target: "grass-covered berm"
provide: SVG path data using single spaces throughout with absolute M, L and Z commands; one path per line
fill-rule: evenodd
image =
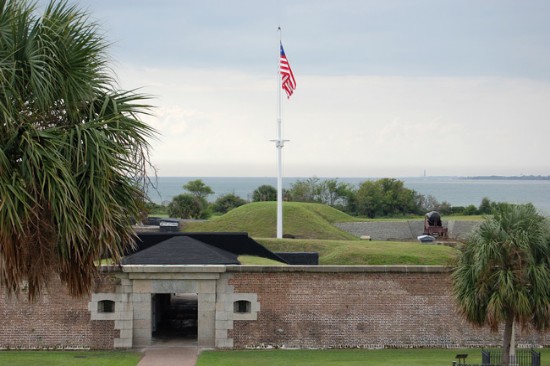
M 275 239 L 276 233 L 276 202 L 258 202 L 244 205 L 232 210 L 226 214 L 204 222 L 188 222 L 184 224 L 184 232 L 248 232 L 250 236 L 272 251 L 279 252 L 319 252 L 321 265 L 447 265 L 457 252 L 454 248 L 441 245 L 427 245 L 412 241 L 408 242 L 382 241 L 364 241 L 336 227 L 333 223 L 357 221 L 359 220 L 327 205 L 310 203 L 284 202 L 283 221 L 284 232 L 294 235 L 295 239 Z

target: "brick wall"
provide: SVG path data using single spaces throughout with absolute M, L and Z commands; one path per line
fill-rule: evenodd
M 233 339 L 234 348 L 261 347 L 266 346 L 298 348 L 366 347 L 370 348 L 387 347 L 462 347 L 499 345 L 501 341 L 500 335 L 491 333 L 485 329 L 474 329 L 457 315 L 451 292 L 449 273 L 443 271 L 436 273 L 377 273 L 367 272 L 347 273 L 339 272 L 329 273 L 287 272 L 267 272 L 234 273 L 229 276 L 228 283 L 234 286 L 235 293 L 256 293 L 261 307 L 256 321 L 234 321 L 233 329 L 228 331 L 228 337 Z M 548 337 L 532 332 L 518 330 L 519 336 L 518 345 L 539 344 L 548 345 Z
M 314 266 L 296 267 L 226 266 L 217 283 L 216 308 L 216 322 L 225 325 L 216 328 L 216 336 L 228 340 L 219 347 L 247 348 L 268 346 L 296 348 L 321 348 L 354 347 L 369 348 L 392 347 L 471 347 L 500 345 L 501 336 L 484 329 L 475 329 L 458 316 L 452 295 L 449 274 L 444 268 L 404 266 L 356 266 L 348 267 Z M 120 334 L 113 320 L 90 320 L 89 304 L 90 298 L 71 298 L 60 281 L 52 280 L 50 287 L 36 303 L 28 303 L 23 294 L 21 298 L 8 297 L 4 289 L 0 287 L 0 349 L 72 348 L 111 349 Z M 518 329 L 518 346 L 550 345 L 549 335 Z M 232 302 L 240 299 L 250 301 L 254 316 L 232 314 Z M 108 273 L 95 290 L 102 293 L 114 292 L 117 285 L 117 279 Z M 223 298 L 229 299 L 228 309 L 220 305 Z
M 114 329 L 114 321 L 91 321 L 88 309 L 89 297 L 79 298 L 72 298 L 59 280 L 51 279 L 49 288 L 33 303 L 28 303 L 25 292 L 18 298 L 13 296 L 9 297 L 4 288 L 0 286 L 0 349 L 75 349 L 79 348 L 102 349 L 113 349 L 113 339 L 119 336 L 119 331 Z M 114 290 L 114 285 L 111 277 L 107 277 L 97 285 L 101 291 Z

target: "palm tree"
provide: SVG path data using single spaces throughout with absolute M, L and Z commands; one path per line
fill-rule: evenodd
M 40 18 L 35 15 L 35 6 L 23 0 L 0 0 L 0 279 L 11 293 L 20 292 L 22 282 L 27 281 L 29 298 L 34 299 L 55 272 L 66 285 L 73 296 L 89 293 L 97 270 L 95 263 L 102 255 L 108 255 L 117 260 L 134 241 L 131 219 L 138 216 L 146 168 L 149 162 L 147 139 L 156 133 L 139 118 L 149 110 L 144 96 L 133 92 L 118 92 L 108 67 L 107 44 L 85 13 L 63 1 L 50 3 Z
M 489 326 L 491 330 L 497 331 L 500 325 L 504 325 L 503 344 L 503 365 L 509 366 L 514 322 L 524 326 L 531 324 L 537 331 L 547 328 L 550 323 L 550 245 L 547 221 L 543 216 L 539 215 L 532 204 L 523 205 L 501 204 L 495 207 L 492 217 L 487 217 L 461 248 L 461 255 L 458 259 L 452 274 L 453 287 L 459 310 L 466 320 L 477 326 Z
M 270 185 L 261 185 L 253 191 L 253 202 L 275 201 L 277 200 L 277 192 L 276 188 Z

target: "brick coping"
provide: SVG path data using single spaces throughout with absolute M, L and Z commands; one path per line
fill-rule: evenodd
M 451 267 L 443 266 L 411 265 L 301 265 L 279 266 L 238 265 L 228 265 L 225 272 L 302 272 L 325 273 L 356 273 L 360 272 L 379 273 L 436 273 L 449 272 Z
M 236 272 L 247 272 L 256 273 L 260 272 L 269 273 L 299 272 L 322 273 L 407 273 L 441 273 L 450 272 L 451 268 L 447 266 L 411 265 L 299 265 L 283 266 L 239 265 L 123 265 L 120 267 L 112 267 L 108 268 L 102 267 L 102 272 L 112 272 L 153 273 L 213 273 Z

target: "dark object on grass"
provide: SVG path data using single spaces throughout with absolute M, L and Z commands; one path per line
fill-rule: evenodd
M 417 239 L 422 243 L 431 243 L 435 241 L 435 237 L 434 237 L 430 235 L 422 235 L 417 237 Z
M 443 227 L 440 214 L 436 211 L 431 211 L 425 215 L 424 230 L 423 234 L 433 236 L 442 237 L 446 238 L 448 235 L 448 229 L 445 227 Z
M 288 264 L 293 265 L 319 265 L 319 252 L 275 252 L 275 254 L 285 260 Z
M 167 219 L 163 219 L 159 221 L 160 232 L 179 232 L 179 220 Z
M 458 359 L 458 365 L 462 365 L 466 363 L 465 359 L 467 358 L 468 354 L 458 354 L 454 357 L 457 359 Z M 457 365 L 457 362 L 455 361 L 453 361 L 453 365 Z
M 441 216 L 440 216 L 439 212 L 436 211 L 432 211 L 426 214 L 426 219 L 429 225 L 432 226 L 442 226 Z

